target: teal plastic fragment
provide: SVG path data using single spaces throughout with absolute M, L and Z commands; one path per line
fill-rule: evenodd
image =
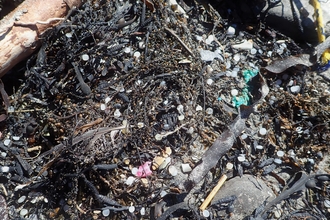
M 242 91 L 242 95 L 240 96 L 235 96 L 232 98 L 232 102 L 235 107 L 237 108 L 241 105 L 248 105 L 249 103 L 250 98 L 248 94 L 249 94 L 249 86 L 247 85 L 246 84 Z M 258 70 L 254 69 L 252 70 L 244 70 L 243 73 L 243 78 L 244 76 L 245 83 L 248 83 L 252 78 L 258 74 Z
M 254 70 L 244 70 L 243 72 L 243 76 L 246 83 L 248 83 L 252 78 L 258 74 L 258 70 L 256 69 L 252 69 Z

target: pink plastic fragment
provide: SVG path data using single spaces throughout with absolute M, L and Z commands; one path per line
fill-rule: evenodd
M 142 164 L 139 168 L 136 175 L 138 177 L 144 177 L 149 176 L 153 173 L 152 172 L 150 169 L 151 163 L 149 160 L 147 163 L 146 161 L 143 165 Z

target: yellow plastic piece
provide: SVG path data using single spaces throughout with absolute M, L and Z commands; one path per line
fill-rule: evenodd
M 319 43 L 320 43 L 324 42 L 326 38 L 324 32 L 323 19 L 323 15 L 320 3 L 319 4 L 319 0 L 310 0 L 311 3 L 314 8 L 314 15 L 316 19 L 316 23 L 317 29 L 318 39 Z M 321 62 L 323 65 L 328 64 L 328 63 L 330 60 L 330 49 L 328 49 L 322 54 L 321 58 Z

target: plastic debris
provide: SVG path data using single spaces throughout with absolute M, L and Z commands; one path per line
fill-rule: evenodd
M 175 166 L 171 165 L 171 167 L 170 165 L 168 169 L 169 173 L 173 176 L 175 176 L 179 173 L 178 172 Z
M 259 134 L 262 135 L 266 135 L 267 133 L 267 129 L 266 129 L 262 127 L 261 129 L 260 127 Z
M 153 161 L 152 164 L 152 170 L 155 170 L 161 166 L 159 165 L 162 165 L 165 161 L 172 153 L 172 151 L 170 147 L 166 147 L 165 150 L 166 151 L 161 152 L 160 155 L 156 156 Z
M 223 61 L 223 57 L 220 55 L 218 51 L 214 52 L 207 50 L 200 50 L 201 60 L 206 61 L 212 61 L 216 58 L 221 60 L 222 61 Z
M 182 171 L 183 173 L 187 173 L 191 171 L 192 169 L 189 164 L 182 164 L 181 167 L 182 167 Z
M 231 45 L 231 46 L 233 49 L 248 50 L 250 51 L 253 47 L 253 41 L 251 40 L 244 40 L 242 43 L 238 44 Z
M 149 162 L 145 162 L 143 165 L 142 164 L 139 168 L 136 175 L 138 177 L 146 177 L 151 175 L 152 173 L 151 169 L 150 171 L 151 162 L 147 161 Z

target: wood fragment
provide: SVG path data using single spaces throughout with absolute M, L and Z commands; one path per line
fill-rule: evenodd
M 8 71 L 18 63 L 31 55 L 41 44 L 41 39 L 47 30 L 63 21 L 65 17 L 71 8 L 80 6 L 82 2 L 79 0 L 54 0 L 50 1 L 38 0 L 26 0 L 16 8 L 16 9 L 6 16 L 0 21 L 0 45 L 1 49 L 0 54 L 0 79 Z
M 227 177 L 226 175 L 223 175 L 219 180 L 217 184 L 210 193 L 204 201 L 200 207 L 200 210 L 203 211 L 204 211 L 214 197 L 224 183 L 226 181 Z

